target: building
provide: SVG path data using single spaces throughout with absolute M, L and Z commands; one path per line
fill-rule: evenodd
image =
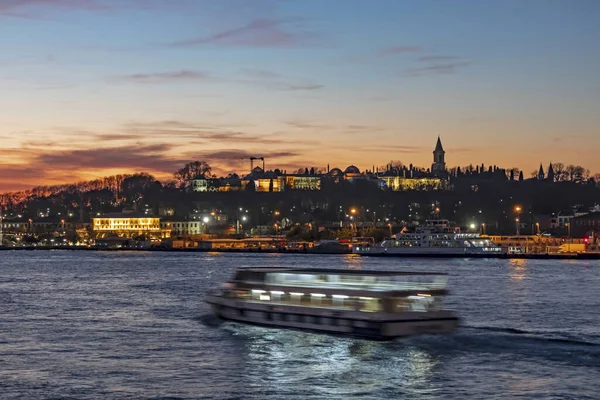
M 265 171 L 260 167 L 256 166 L 251 173 L 243 177 L 242 181 L 242 185 L 245 189 L 250 184 L 254 185 L 256 192 L 281 192 L 285 190 L 285 177 L 278 173 L 280 171 Z
M 379 179 L 383 181 L 388 189 L 392 191 L 418 191 L 441 190 L 445 190 L 447 187 L 447 181 L 437 178 L 432 177 L 412 178 L 406 178 L 402 176 L 386 175 L 382 175 Z
M 161 229 L 160 218 L 146 215 L 142 213 L 137 213 L 129 210 L 125 210 L 121 213 L 111 213 L 93 218 L 92 224 L 92 228 L 95 238 L 102 238 L 112 236 L 126 237 L 130 238 L 145 235 L 158 239 L 161 235 Z
M 178 235 L 198 235 L 206 233 L 207 226 L 205 222 L 196 220 L 192 221 L 161 221 L 160 224 L 161 229 L 163 232 L 163 237 L 175 236 Z
M 442 145 L 439 135 L 437 141 L 435 148 L 433 152 L 434 162 L 433 162 L 431 170 L 433 174 L 437 175 L 446 174 L 445 152 Z
M 195 192 L 207 192 L 209 189 L 209 180 L 204 176 L 206 175 L 199 175 L 189 180 L 189 190 Z
M 321 188 L 322 175 L 316 174 L 285 174 L 285 184 L 287 188 L 294 190 L 320 190 Z
M 572 237 L 579 238 L 592 238 L 594 241 L 600 237 L 600 212 L 593 212 L 587 214 L 573 217 L 570 221 L 570 232 Z

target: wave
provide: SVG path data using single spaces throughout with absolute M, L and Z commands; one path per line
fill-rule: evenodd
M 554 337 L 544 336 L 542 332 L 531 331 L 514 328 L 508 328 L 484 326 L 467 326 L 469 325 L 463 327 L 463 328 L 493 332 L 517 335 L 522 335 L 529 339 L 557 343 L 587 346 L 596 346 L 600 347 L 600 343 L 566 337 Z M 543 332 L 558 335 L 561 333 Z

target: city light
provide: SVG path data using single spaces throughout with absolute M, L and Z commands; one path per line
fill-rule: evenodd
M 203 220 L 204 223 L 208 223 L 209 222 L 209 218 L 208 217 L 204 217 Z

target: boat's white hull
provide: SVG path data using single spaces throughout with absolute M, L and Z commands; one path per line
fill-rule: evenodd
M 284 305 L 277 305 L 255 302 L 243 301 L 211 295 L 205 300 L 211 305 L 216 316 L 224 319 L 265 326 L 308 330 L 362 337 L 379 340 L 388 340 L 398 337 L 422 334 L 442 334 L 454 332 L 458 325 L 458 319 L 454 313 L 450 311 L 391 313 L 368 313 L 359 311 Z
M 467 256 L 471 255 L 496 257 L 507 253 L 501 249 L 497 251 L 484 250 L 480 248 L 456 247 L 384 247 L 374 246 L 372 247 L 354 247 L 352 251 L 354 254 L 367 255 L 423 255 L 442 256 L 446 255 L 451 256 L 458 256 L 463 255 Z

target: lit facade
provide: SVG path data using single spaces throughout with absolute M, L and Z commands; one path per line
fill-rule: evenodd
M 294 190 L 321 190 L 321 176 L 311 175 L 286 175 L 285 180 L 286 186 Z
M 161 229 L 160 218 L 144 216 L 136 216 L 124 214 L 117 217 L 108 215 L 93 219 L 92 228 L 97 238 L 111 235 L 115 235 L 125 237 L 132 237 L 138 235 L 148 234 L 152 236 L 155 235 L 160 235 Z
M 447 187 L 447 181 L 437 178 L 405 178 L 401 176 L 382 176 L 380 178 L 391 191 L 407 191 L 430 190 L 445 190 Z
M 183 234 L 190 235 L 197 235 L 205 233 L 205 224 L 200 221 L 164 221 L 160 223 L 162 231 L 167 231 L 175 235 Z
M 199 176 L 195 178 L 190 180 L 190 190 L 196 192 L 207 192 L 209 189 L 209 182 L 206 178 L 202 176 Z

